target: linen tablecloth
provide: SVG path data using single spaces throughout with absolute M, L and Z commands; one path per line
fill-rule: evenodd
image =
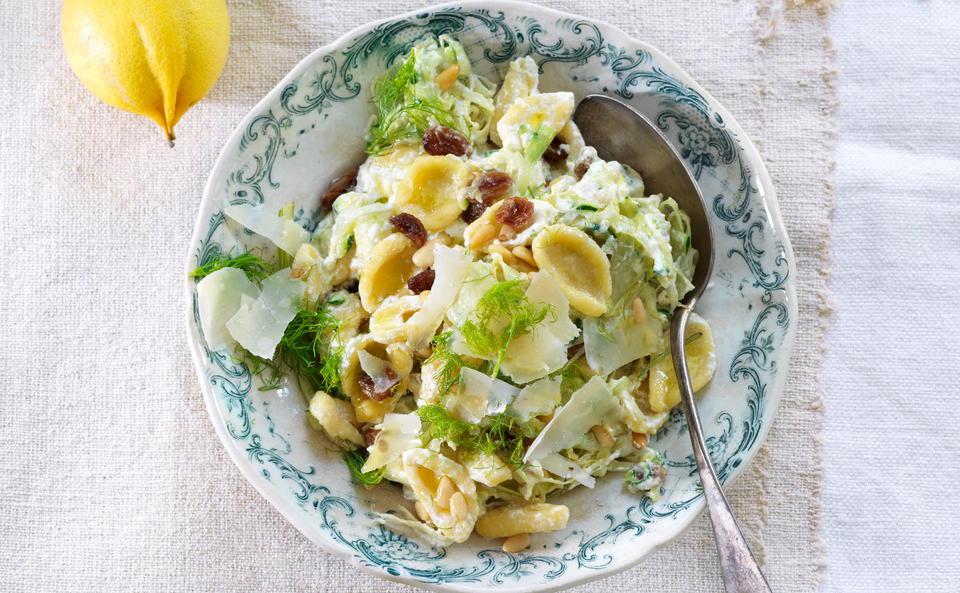
M 372 578 L 317 549 L 288 524 L 244 481 L 223 452 L 206 414 L 186 345 L 183 264 L 203 184 L 221 146 L 242 116 L 304 55 L 361 23 L 420 7 L 420 2 L 300 1 L 237 0 L 229 2 L 233 26 L 231 55 L 219 84 L 179 123 L 177 148 L 169 150 L 150 121 L 104 106 L 84 89 L 69 69 L 59 44 L 57 2 L 5 3 L 0 10 L 0 106 L 0 143 L 5 165 L 0 171 L 0 234 L 5 261 L 0 292 L 0 539 L 0 591 L 413 591 Z M 829 182 L 833 145 L 833 57 L 827 36 L 828 9 L 817 4 L 785 5 L 779 0 L 651 1 L 628 4 L 554 1 L 551 6 L 609 21 L 665 50 L 726 105 L 757 143 L 770 168 L 796 254 L 795 276 L 800 294 L 799 331 L 787 393 L 771 435 L 752 467 L 729 495 L 776 591 L 814 591 L 821 576 L 820 515 L 820 366 L 832 188 Z M 707 520 L 702 517 L 687 533 L 636 568 L 583 590 L 721 591 L 719 573 Z
M 840 138 L 837 154 L 837 205 L 834 217 L 834 264 L 831 290 L 835 307 L 824 366 L 824 387 L 827 406 L 825 429 L 824 535 L 828 564 L 824 590 L 830 593 L 960 592 L 960 520 L 956 492 L 960 482 L 960 411 L 957 386 L 960 381 L 960 189 L 960 3 L 945 0 L 876 2 L 869 0 L 845 0 L 834 17 L 831 31 L 839 51 Z

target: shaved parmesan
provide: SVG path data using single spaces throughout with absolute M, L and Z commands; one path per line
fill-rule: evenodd
M 228 346 L 234 341 L 227 331 L 226 324 L 241 306 L 241 298 L 245 296 L 250 299 L 254 299 L 260 291 L 247 277 L 243 271 L 235 268 L 222 268 L 200 280 L 196 287 L 197 293 L 197 304 L 201 326 L 208 348 L 213 352 Z
M 565 344 L 541 326 L 536 328 L 530 333 L 514 339 L 510 344 L 500 369 L 517 383 L 525 383 L 538 379 L 563 366 L 567 360 Z
M 419 350 L 427 346 L 442 321 L 447 310 L 452 305 L 469 270 L 470 256 L 463 252 L 446 246 L 438 242 L 434 246 L 434 260 L 435 280 L 427 298 L 420 309 L 409 320 L 408 344 L 414 350 Z
M 225 325 L 231 336 L 242 346 L 253 354 L 262 358 L 272 358 L 287 326 L 297 313 L 305 290 L 304 281 L 292 278 L 290 269 L 286 267 L 264 280 L 259 297 L 255 300 L 244 294 L 241 298 L 241 306 Z
M 375 470 L 399 458 L 405 451 L 421 447 L 419 435 L 421 425 L 419 415 L 415 412 L 407 414 L 390 413 L 385 416 L 383 422 L 376 426 L 380 431 L 373 445 L 368 449 L 369 455 L 361 469 L 364 472 Z
M 599 376 L 606 376 L 615 370 L 633 361 L 663 349 L 662 329 L 663 325 L 662 317 L 655 309 L 655 294 L 644 294 L 653 290 L 649 288 L 641 287 L 640 294 L 645 302 L 650 301 L 650 305 L 645 305 L 647 314 L 641 323 L 636 323 L 629 306 L 614 317 L 585 318 L 583 322 L 584 354 L 589 365 Z
M 583 485 L 589 488 L 593 488 L 596 482 L 595 478 L 585 471 L 582 467 L 570 460 L 556 453 L 552 453 L 543 457 L 538 463 L 544 469 L 563 478 L 571 478 L 576 480 Z
M 255 206 L 247 204 L 241 204 L 227 207 L 223 209 L 224 214 L 250 230 L 272 241 L 275 245 L 289 254 L 294 255 L 301 244 L 309 241 L 309 233 L 294 221 L 267 211 L 264 206 Z
M 620 403 L 603 379 L 595 376 L 582 387 L 572 394 L 569 401 L 556 411 L 554 416 L 529 447 L 524 457 L 526 463 L 540 460 L 548 455 L 573 446 L 588 432 L 591 427 L 603 421 L 611 422 L 619 420 L 622 414 Z
M 447 319 L 456 326 L 462 325 L 476 308 L 480 300 L 487 291 L 497 283 L 494 266 L 487 262 L 475 261 L 471 265 L 455 301 L 446 312 Z M 465 349 L 462 353 L 466 353 Z
M 357 354 L 361 369 L 373 380 L 373 389 L 375 393 L 384 393 L 399 382 L 399 378 L 394 370 L 388 362 L 373 355 L 364 350 L 359 350 Z
M 542 377 L 562 367 L 567 361 L 566 345 L 579 334 L 579 330 L 569 317 L 569 303 L 557 283 L 549 273 L 541 271 L 530 275 L 530 283 L 526 291 L 527 298 L 534 304 L 551 306 L 552 314 L 531 332 L 512 341 L 506 353 L 502 366 L 503 372 L 519 383 L 526 383 Z
M 461 372 L 458 395 L 449 401 L 451 411 L 458 419 L 472 423 L 479 423 L 485 416 L 503 412 L 519 392 L 517 388 L 503 381 L 491 377 L 476 370 L 464 367 Z
M 523 421 L 527 421 L 530 417 L 551 412 L 560 404 L 561 394 L 561 380 L 558 376 L 551 378 L 543 378 L 524 387 L 514 400 L 511 406 L 513 411 Z

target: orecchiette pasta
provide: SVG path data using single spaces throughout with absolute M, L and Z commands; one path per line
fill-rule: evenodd
M 479 514 L 479 505 L 475 486 L 466 469 L 455 461 L 428 449 L 413 449 L 404 453 L 402 459 L 407 480 L 418 501 L 426 511 L 430 520 L 441 534 L 455 542 L 462 542 L 469 538 Z
M 500 538 L 509 537 L 523 533 L 540 533 L 554 531 L 565 528 L 569 517 L 569 509 L 564 505 L 558 505 L 546 503 L 534 503 L 501 507 L 489 510 L 476 521 L 476 532 L 483 537 L 492 538 Z
M 415 269 L 411 258 L 417 247 L 401 233 L 393 233 L 378 243 L 372 252 L 365 268 L 361 271 L 358 290 L 363 307 L 368 311 L 374 311 L 381 301 L 403 289 L 410 276 L 414 273 Z
M 487 486 L 494 487 L 512 478 L 512 472 L 509 466 L 496 453 L 487 453 L 466 451 L 460 455 L 460 460 L 467 469 L 473 480 Z
M 538 77 L 538 67 L 532 58 L 525 57 L 514 61 L 510 65 L 500 89 L 496 94 L 494 113 L 492 117 L 491 138 L 497 145 L 501 144 L 501 139 L 496 130 L 497 124 L 511 106 L 519 99 L 528 96 L 537 91 Z
M 597 244 L 582 231 L 563 225 L 553 225 L 543 230 L 533 241 L 533 255 L 539 267 L 549 273 L 556 281 L 572 306 L 588 317 L 598 317 L 607 310 L 607 300 L 612 290 L 609 260 Z
M 701 317 L 692 313 L 687 325 L 685 339 L 690 342 L 685 345 L 686 358 L 693 390 L 698 391 L 706 385 L 712 377 L 716 367 L 715 350 L 711 329 Z M 664 412 L 680 403 L 680 395 L 672 360 L 669 355 L 651 365 L 649 373 L 649 398 L 650 408 L 655 412 Z M 690 341 L 696 334 L 700 335 Z
M 352 408 L 348 402 L 334 398 L 322 391 L 317 391 L 310 401 L 310 412 L 331 439 L 338 441 L 347 441 L 357 445 L 363 445 L 364 441 L 355 425 L 356 419 Z
M 540 133 L 548 136 L 547 140 L 551 139 L 568 123 L 574 107 L 574 95 L 568 92 L 537 94 L 518 100 L 512 104 L 496 125 L 504 148 L 520 151 L 528 148 L 535 137 Z
M 467 184 L 467 169 L 461 160 L 451 156 L 421 156 L 414 161 L 407 171 L 391 201 L 394 212 L 398 213 L 405 212 L 416 216 L 427 230 L 434 231 L 443 229 L 457 220 L 463 208 L 460 202 L 462 193 Z
M 406 296 L 393 296 L 386 298 L 370 317 L 369 326 L 371 336 L 377 341 L 385 344 L 406 341 L 408 330 L 407 322 L 420 308 L 422 301 L 419 296 L 413 295 Z
M 412 357 L 408 347 L 404 344 L 397 343 L 385 345 L 375 341 L 367 335 L 355 338 L 348 343 L 345 350 L 343 366 L 341 373 L 341 387 L 354 405 L 357 420 L 362 423 L 372 423 L 379 422 L 387 412 L 391 410 L 397 398 L 406 392 L 412 367 Z M 396 376 L 397 382 L 389 397 L 378 401 L 368 396 L 360 385 L 361 377 L 364 373 L 361 367 L 359 354 L 362 350 L 376 358 L 386 361 Z
M 388 198 L 396 194 L 399 185 L 402 181 L 405 173 L 416 158 L 424 154 L 422 148 L 418 145 L 400 145 L 387 154 L 371 156 L 365 165 L 360 171 L 357 182 L 357 190 L 363 192 Z

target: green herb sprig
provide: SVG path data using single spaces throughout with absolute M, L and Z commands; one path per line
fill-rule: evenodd
M 277 349 L 275 359 L 291 371 L 300 380 L 304 381 L 313 391 L 322 390 L 334 397 L 345 398 L 340 383 L 339 371 L 342 357 L 341 350 L 330 345 L 339 331 L 340 323 L 323 304 L 318 304 L 316 308 L 301 308 L 287 327 Z
M 229 253 L 222 253 L 211 256 L 201 265 L 188 274 L 189 278 L 203 278 L 221 269 L 229 267 L 242 270 L 251 281 L 258 283 L 274 272 L 274 266 L 251 252 L 247 251 L 236 255 Z
M 487 454 L 498 452 L 504 453 L 507 463 L 521 467 L 524 451 L 523 439 L 535 437 L 537 431 L 528 423 L 521 422 L 518 418 L 506 413 L 495 414 L 487 418 L 485 423 L 481 425 L 472 424 L 453 418 L 442 405 L 435 404 L 420 407 L 416 410 L 423 424 L 421 435 L 425 441 L 440 439 L 465 449 Z
M 383 480 L 385 468 L 381 468 L 367 472 L 363 472 L 361 468 L 369 455 L 365 452 L 360 450 L 349 450 L 343 452 L 342 456 L 345 463 L 356 481 L 368 487 L 378 484 Z
M 376 120 L 369 130 L 366 149 L 367 154 L 376 155 L 385 153 L 396 144 L 401 141 L 413 138 L 421 138 L 431 126 L 438 125 L 461 131 L 458 119 L 437 97 L 418 93 L 415 86 L 419 79 L 415 66 L 415 55 L 412 49 L 410 54 L 395 70 L 374 84 L 373 93 L 373 102 L 377 112 Z
M 460 355 L 452 350 L 453 330 L 436 335 L 431 342 L 432 352 L 425 362 L 440 361 L 440 367 L 434 375 L 441 395 L 448 394 L 459 381 L 461 370 L 466 364 Z
M 468 319 L 463 324 L 460 331 L 468 347 L 480 356 L 491 357 L 496 361 L 489 376 L 497 377 L 502 362 L 508 347 L 514 339 L 529 333 L 549 316 L 557 317 L 551 306 L 547 304 L 539 305 L 532 303 L 526 296 L 519 280 L 496 283 L 480 299 L 473 314 L 474 319 Z M 506 325 L 501 329 L 497 328 L 505 321 Z

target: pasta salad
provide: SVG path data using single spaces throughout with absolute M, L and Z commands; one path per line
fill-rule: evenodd
M 400 485 L 408 506 L 377 518 L 388 527 L 445 545 L 465 541 L 475 532 L 486 538 L 505 538 L 504 550 L 517 552 L 529 545 L 529 534 L 564 529 L 570 514 L 566 506 L 549 501 L 554 494 L 579 486 L 593 488 L 597 478 L 618 471 L 627 490 L 657 500 L 666 475 L 663 457 L 648 443 L 680 400 L 670 355 L 669 320 L 690 285 L 698 254 L 691 246 L 689 218 L 669 196 L 646 195 L 640 175 L 621 163 L 603 160 L 584 142 L 571 118 L 575 103 L 572 92 L 540 92 L 537 65 L 528 57 L 511 62 L 500 87 L 474 72 L 461 44 L 448 36 L 421 42 L 373 84 L 374 115 L 366 138 L 368 157 L 358 169 L 336 180 L 319 199 L 323 215 L 310 231 L 294 220 L 292 205 L 275 212 L 251 204 L 228 205 L 223 212 L 234 223 L 269 240 L 277 249 L 211 256 L 195 272 L 201 328 L 210 351 L 230 347 L 271 390 L 293 380 L 308 397 L 309 422 L 336 444 L 356 481 L 370 489 L 385 480 Z M 707 322 L 693 314 L 684 345 L 695 391 L 709 382 L 715 368 L 713 339 Z

